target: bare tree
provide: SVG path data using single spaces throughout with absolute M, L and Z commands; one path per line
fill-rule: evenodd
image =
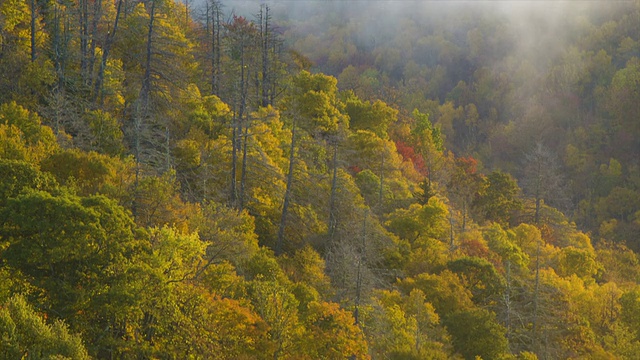
M 283 250 L 284 236 L 289 207 L 290 205 L 293 180 L 295 156 L 296 136 L 296 119 L 294 115 L 292 127 L 292 134 L 290 148 L 289 165 L 284 199 L 283 206 L 279 228 L 277 241 L 275 249 L 275 255 L 281 255 Z
M 102 51 L 102 56 L 98 72 L 94 81 L 93 101 L 101 105 L 103 101 L 102 93 L 102 89 L 104 78 L 104 74 L 111 48 L 113 44 L 118 27 L 119 20 L 123 9 L 123 0 L 118 0 L 114 22 L 113 27 L 106 35 Z
M 525 158 L 524 177 L 522 183 L 525 194 L 530 196 L 535 200 L 534 217 L 534 222 L 539 225 L 542 204 L 547 203 L 552 206 L 566 208 L 568 202 L 564 188 L 564 179 L 561 174 L 556 155 L 541 143 L 537 143 L 535 147 Z

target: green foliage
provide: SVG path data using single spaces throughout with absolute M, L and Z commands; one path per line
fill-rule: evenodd
M 503 262 L 509 262 L 521 267 L 526 267 L 530 261 L 530 257 L 525 253 L 515 241 L 515 234 L 512 230 L 507 231 L 503 230 L 499 224 L 494 224 L 484 231 L 483 235 L 487 242 L 490 249 L 502 257 Z
M 182 322 L 180 327 L 170 324 L 167 330 L 170 332 L 167 341 L 159 344 L 161 346 L 159 354 L 164 355 L 179 356 L 183 358 L 195 357 L 206 358 L 212 354 L 221 359 L 240 359 L 259 358 L 272 348 L 267 341 L 268 325 L 253 311 L 249 307 L 234 299 L 216 297 L 200 291 L 196 288 L 187 288 L 180 301 L 181 314 L 174 320 Z
M 625 325 L 630 329 L 637 329 L 637 328 L 640 323 L 640 289 L 636 286 L 623 294 L 620 299 L 621 309 L 621 316 L 620 318 Z M 638 334 L 636 330 L 635 336 L 636 340 L 640 340 L 639 338 L 640 334 Z
M 425 300 L 425 295 L 419 290 L 415 289 L 405 296 L 396 291 L 379 291 L 375 296 L 373 307 L 367 315 L 365 322 L 365 331 L 372 346 L 371 351 L 374 358 L 380 358 L 384 356 L 388 356 L 394 359 L 410 359 L 414 358 L 431 359 L 444 359 L 448 358 L 449 345 L 447 336 L 440 325 L 440 320 L 432 305 Z
M 64 319 L 76 331 L 83 330 L 91 350 L 98 352 L 117 344 L 118 334 L 107 329 L 118 326 L 118 321 L 129 315 L 127 311 L 136 297 L 140 295 L 132 284 L 134 269 L 145 244 L 135 239 L 135 227 L 127 212 L 113 201 L 101 196 L 82 198 L 66 194 L 53 196 L 47 193 L 33 191 L 9 200 L 0 213 L 0 238 L 2 242 L 2 256 L 7 266 L 23 274 L 33 289 L 34 296 L 48 312 Z
M 505 287 L 505 279 L 498 273 L 493 265 L 485 259 L 474 257 L 464 257 L 451 261 L 447 265 L 447 269 L 460 276 L 466 288 L 470 290 L 473 299 L 476 304 L 483 305 L 488 305 L 498 301 L 502 295 Z
M 123 138 L 123 134 L 118 119 L 114 117 L 109 113 L 98 110 L 94 110 L 86 114 L 88 125 L 90 129 L 92 138 L 91 144 L 91 148 L 96 151 L 113 156 L 117 156 L 124 153 Z
M 410 293 L 412 289 L 417 289 L 424 293 L 427 301 L 432 304 L 439 316 L 445 317 L 452 312 L 473 307 L 472 294 L 464 285 L 463 280 L 456 274 L 448 270 L 444 270 L 438 274 L 432 274 L 424 273 L 412 278 L 403 279 L 398 285 L 406 293 Z
M 224 132 L 224 125 L 230 122 L 231 111 L 228 105 L 223 102 L 218 96 L 212 95 L 202 95 L 196 84 L 189 84 L 187 91 L 183 94 L 184 98 L 183 100 L 186 116 L 178 126 L 180 133 L 185 134 L 195 128 L 200 130 L 209 136 L 216 136 Z
M 302 71 L 292 79 L 292 87 L 288 96 L 285 101 L 285 109 L 292 112 L 292 117 L 300 116 L 306 121 L 300 124 L 303 129 L 313 134 L 317 131 L 324 133 L 335 133 L 338 129 L 338 124 L 344 120 L 337 107 L 338 103 L 337 94 L 337 79 L 323 74 L 312 74 L 306 71 Z
M 245 212 L 239 213 L 214 202 L 208 202 L 203 204 L 195 214 L 191 214 L 190 225 L 194 230 L 198 232 L 200 240 L 207 245 L 206 254 L 209 262 L 216 263 L 223 261 L 227 261 L 235 265 L 237 265 L 251 258 L 259 251 L 258 246 L 258 241 L 255 230 L 255 220 Z
M 187 2 L 63 2 L 4 0 L 0 8 L 0 357 L 163 359 L 284 359 L 635 358 L 640 350 L 638 303 L 640 211 L 640 170 L 638 166 L 638 2 L 570 5 L 571 13 L 538 13 L 537 4 L 523 4 L 522 13 L 531 14 L 526 24 L 477 4 L 461 7 L 443 3 L 396 7 L 392 13 L 378 4 L 339 1 L 311 4 L 304 21 L 291 12 L 281 33 L 281 6 L 262 6 L 256 20 L 225 14 L 217 1 L 207 3 L 198 22 L 191 15 L 200 12 Z M 556 22 L 561 15 L 564 32 L 548 37 L 523 32 Z M 284 254 L 273 254 L 281 218 L 283 223 Z M 519 183 L 530 198 L 521 198 Z
M 37 162 L 47 155 L 53 152 L 57 147 L 55 136 L 50 128 L 41 124 L 41 119 L 35 112 L 31 112 L 14 101 L 0 105 L 0 137 L 3 140 L 0 149 L 0 156 L 10 159 L 19 160 L 27 160 L 33 162 Z
M 414 108 L 412 114 L 416 122 L 414 127 L 412 130 L 412 135 L 417 140 L 415 141 L 423 146 L 432 146 L 437 151 L 443 151 L 443 141 L 441 137 L 441 133 L 439 127 L 434 127 L 429 119 L 429 115 L 422 113 L 418 110 Z
M 345 96 L 345 112 L 349 117 L 349 124 L 351 129 L 355 131 L 360 130 L 366 130 L 371 131 L 382 138 L 386 138 L 388 128 L 397 118 L 398 111 L 390 107 L 379 99 L 373 103 L 359 99 L 353 92 L 348 92 Z
M 288 280 L 285 274 L 270 250 L 262 247 L 254 256 L 247 260 L 245 264 L 243 264 L 244 274 L 248 280 L 265 281 L 284 283 L 288 283 Z
M 277 282 L 271 280 L 258 277 L 249 284 L 249 295 L 256 312 L 269 325 L 268 338 L 273 347 L 265 354 L 269 357 L 294 357 L 300 353 L 300 342 L 302 339 L 304 328 L 300 323 L 298 313 L 298 301 L 288 289 Z
M 57 320 L 48 325 L 44 318 L 33 309 L 22 296 L 16 295 L 0 306 L 0 358 L 7 359 L 27 358 L 42 359 L 90 359 L 80 337 L 70 333 L 67 326 L 63 321 Z
M 511 224 L 516 211 L 522 209 L 522 203 L 518 197 L 520 190 L 514 179 L 508 174 L 500 172 L 492 172 L 484 180 L 480 190 L 473 201 L 473 205 L 485 220 L 496 222 L 504 226 Z
M 42 160 L 41 165 L 42 171 L 52 174 L 60 184 L 71 188 L 81 195 L 103 194 L 118 199 L 125 198 L 128 185 L 133 181 L 133 173 L 130 162 L 94 152 L 85 152 L 75 149 L 59 151 Z
M 431 198 L 426 205 L 413 204 L 407 209 L 399 209 L 388 215 L 388 219 L 385 225 L 394 233 L 404 240 L 415 241 L 420 237 L 424 236 L 436 239 L 444 239 L 448 231 L 448 210 L 445 204 L 439 198 Z
M 187 227 L 187 213 L 191 210 L 189 205 L 182 201 L 179 194 L 180 184 L 177 182 L 174 171 L 168 171 L 159 177 L 151 176 L 142 178 L 137 185 L 134 182 L 135 191 L 132 195 L 132 207 L 135 211 L 136 222 L 144 227 L 148 227 L 170 225 L 175 226 L 180 230 L 185 230 Z
M 292 257 L 285 256 L 279 259 L 282 267 L 290 280 L 297 283 L 299 282 L 309 285 L 327 298 L 331 291 L 330 281 L 325 272 L 325 262 L 311 246 L 307 246 L 297 251 L 296 251 Z
M 23 161 L 10 160 L 0 159 L 0 208 L 6 205 L 8 199 L 13 198 L 29 190 L 35 190 L 52 191 L 56 189 L 57 183 L 54 178 L 45 173 L 41 172 L 32 165 Z
M 476 308 L 476 309 L 457 311 L 445 317 L 443 321 L 452 337 L 452 342 L 455 349 L 466 359 L 476 359 L 477 356 L 488 359 L 496 359 L 507 358 L 508 350 L 508 342 L 505 336 L 505 328 L 496 321 L 495 315 L 489 311 L 484 309 Z
M 196 234 L 181 234 L 176 229 L 165 226 L 161 228 L 150 228 L 150 244 L 152 248 L 151 258 L 153 262 L 149 264 L 155 271 L 161 272 L 168 282 L 180 282 L 195 278 L 198 273 L 199 268 L 202 264 L 207 244 L 201 241 Z
M 594 276 L 598 271 L 599 265 L 596 261 L 596 252 L 583 249 L 580 249 L 570 246 L 561 250 L 559 254 L 557 270 L 558 274 L 562 276 L 569 276 L 574 274 L 582 278 Z
M 380 183 L 380 179 L 374 172 L 369 169 L 365 169 L 365 170 L 358 172 L 355 177 L 355 181 L 359 188 L 360 192 L 365 199 L 368 204 L 375 204 L 379 201 L 380 189 L 381 185 Z M 383 197 L 384 195 L 384 185 L 382 185 Z M 387 192 L 388 194 L 388 187 Z
M 25 142 L 29 145 L 33 145 L 39 142 L 53 142 L 52 134 L 46 131 L 41 125 L 41 119 L 37 114 L 29 111 L 13 101 L 14 102 L 7 103 L 0 105 L 0 122 L 3 124 L 16 126 L 24 134 Z

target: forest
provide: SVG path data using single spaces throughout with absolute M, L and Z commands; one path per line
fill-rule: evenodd
M 638 359 L 640 349 L 640 1 L 451 1 L 0 0 L 0 359 L 504 359 Z

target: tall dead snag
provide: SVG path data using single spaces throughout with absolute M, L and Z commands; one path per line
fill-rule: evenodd
M 123 7 L 123 0 L 118 0 L 113 27 L 106 35 L 103 47 L 101 60 L 97 74 L 94 80 L 93 101 L 98 103 L 98 105 L 102 105 L 103 101 L 103 97 L 102 88 L 104 80 L 104 74 L 110 52 L 117 32 L 120 17 Z
M 255 42 L 257 31 L 254 24 L 248 21 L 243 17 L 234 16 L 233 21 L 225 26 L 227 33 L 228 48 L 230 52 L 230 58 L 235 63 L 234 70 L 235 81 L 234 81 L 232 97 L 234 106 L 234 112 L 232 126 L 232 153 L 231 176 L 231 188 L 230 205 L 239 209 L 241 200 L 238 197 L 237 181 L 238 157 L 238 151 L 243 151 L 243 160 L 242 169 L 246 171 L 246 147 L 242 147 L 242 140 L 247 141 L 243 133 L 248 133 L 248 129 L 249 125 L 246 118 L 248 111 L 249 85 L 250 72 L 254 67 Z

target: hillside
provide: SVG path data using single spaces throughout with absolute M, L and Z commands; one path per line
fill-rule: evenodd
M 67 2 L 7 0 L 0 3 L 0 358 L 141 359 L 633 359 L 640 356 L 640 50 L 640 2 L 545 2 L 546 6 L 520 2 L 265 2 L 80 0 Z

